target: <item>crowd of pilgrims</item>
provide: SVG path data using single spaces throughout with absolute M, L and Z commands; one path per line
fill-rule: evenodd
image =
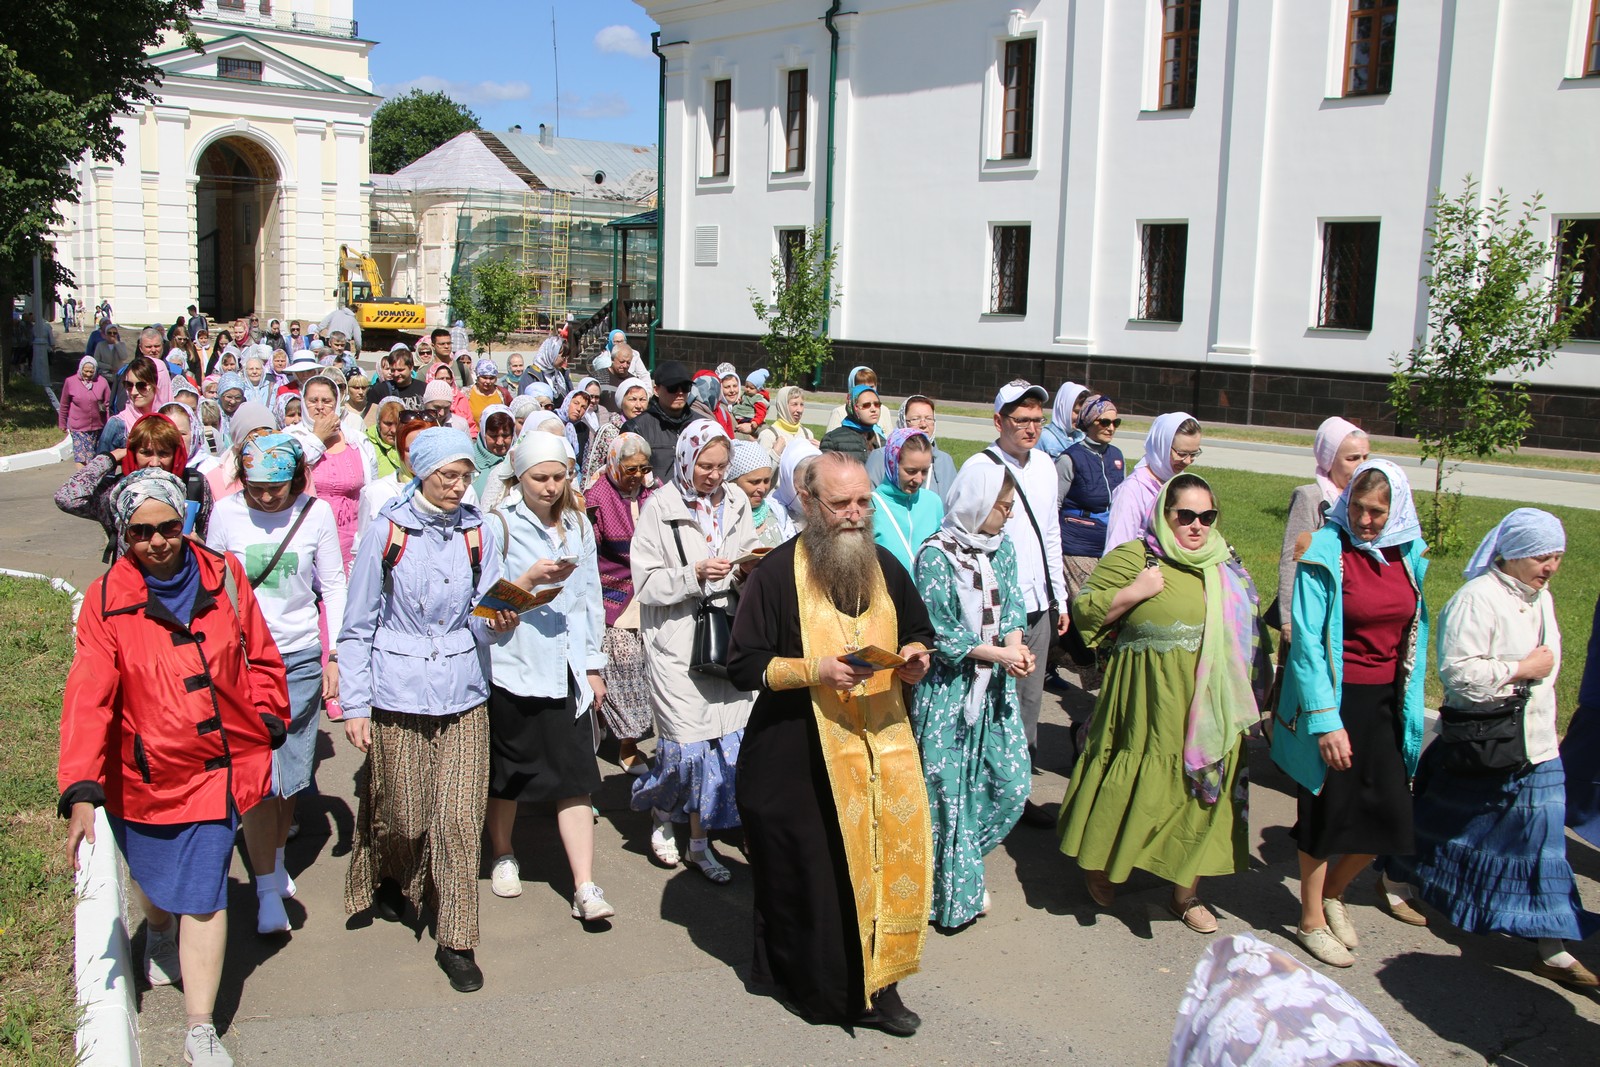
M 1564 822 L 1600 846 L 1600 670 L 1591 665 L 1564 750 L 1556 729 L 1561 641 L 1549 589 L 1566 547 L 1561 522 L 1541 510 L 1518 508 L 1486 535 L 1442 612 L 1422 596 L 1428 558 L 1406 476 L 1352 423 L 1332 417 L 1316 433 L 1313 479 L 1291 496 L 1276 599 L 1266 606 L 1224 534 L 1226 505 L 1189 467 L 1202 457 L 1202 426 L 1183 411 L 1157 416 L 1131 469 L 1116 442 L 1121 419 L 1114 398 L 1082 385 L 1005 384 L 994 397 L 995 442 L 959 466 L 939 445 L 933 399 L 911 395 L 889 417 L 871 368 L 855 367 L 820 439 L 803 424 L 806 398 L 797 386 L 767 390 L 767 372 L 646 365 L 618 330 L 581 378 L 575 341 L 554 333 L 530 359 L 472 360 L 450 330 L 392 349 L 369 380 L 340 334 L 314 348 L 265 342 L 240 322 L 241 336 L 203 352 L 146 329 L 135 354 L 109 372 L 91 351 L 62 395 L 79 469 L 56 495 L 60 508 L 104 526 L 110 569 L 87 590 L 64 701 L 59 782 L 71 849 L 94 832 L 94 806 L 103 805 L 148 921 L 144 960 L 151 983 L 183 982 L 194 1062 L 228 1063 L 210 1019 L 221 970 L 230 855 L 240 830 L 255 882 L 259 934 L 286 933 L 295 884 L 284 862 L 298 795 L 312 786 L 319 719 L 324 710 L 365 757 L 344 900 L 349 913 L 431 921 L 439 964 L 456 990 L 480 988 L 477 878 L 485 831 L 495 895 L 522 892 L 511 835 L 521 801 L 550 804 L 572 876 L 571 916 L 594 923 L 616 914 L 595 879 L 594 810 L 602 735 L 616 738 L 634 809 L 651 818 L 650 856 L 726 886 L 733 878 L 712 837 L 737 846 L 745 798 L 768 784 L 741 779 L 740 750 L 756 693 L 703 663 L 707 615 L 734 616 L 762 554 L 794 539 L 815 507 L 809 468 L 826 451 L 862 462 L 873 489 L 860 517 L 884 552 L 884 572 L 922 601 L 931 629 L 929 670 L 904 696 L 925 777 L 934 856 L 930 924 L 958 931 L 991 909 L 983 859 L 1020 821 L 1052 829 L 1100 909 L 1137 867 L 1171 883 L 1171 914 L 1202 935 L 1218 930 L 1200 881 L 1247 869 L 1247 737 L 1262 735 L 1298 790 L 1299 944 L 1321 964 L 1348 968 L 1360 941 L 1346 887 L 1375 867 L 1382 910 L 1405 924 L 1431 921 L 1529 939 L 1534 972 L 1573 987 L 1598 982 L 1565 948 L 1594 931 L 1565 855 Z M 1041 701 L 1065 668 L 1094 701 L 1056 814 L 1031 800 Z M 1512 765 L 1488 767 L 1460 746 L 1424 739 L 1424 688 L 1436 670 L 1448 709 L 1513 716 Z M 546 597 L 531 611 L 476 606 L 501 579 Z M 915 1030 L 904 1012 L 877 1019 L 892 1034 Z

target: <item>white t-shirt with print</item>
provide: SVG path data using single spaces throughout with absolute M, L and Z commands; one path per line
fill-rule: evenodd
M 311 508 L 270 574 L 255 587 L 256 598 L 281 654 L 299 652 L 320 643 L 316 595 L 320 590 L 331 638 L 340 633 L 346 598 L 346 578 L 332 509 L 326 502 L 304 494 L 282 512 L 267 512 L 250 509 L 244 492 L 215 501 L 208 530 L 207 547 L 237 556 L 251 580 L 258 578 L 303 509 Z

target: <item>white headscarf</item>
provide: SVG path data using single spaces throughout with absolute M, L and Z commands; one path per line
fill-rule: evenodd
M 1333 483 L 1330 476 L 1332 466 L 1345 439 L 1352 434 L 1366 435 L 1361 428 L 1339 416 L 1334 416 L 1325 420 L 1319 427 L 1316 433 L 1313 450 L 1316 467 L 1316 481 L 1322 491 L 1325 502 L 1330 505 L 1337 501 L 1343 489 Z
M 1005 539 L 1004 531 L 990 535 L 978 531 L 990 514 L 1007 481 L 1012 479 L 1007 468 L 998 464 L 964 464 L 953 483 L 940 531 L 927 541 L 921 551 L 932 549 L 942 552 L 953 566 L 964 625 L 978 637 L 978 643 L 999 645 L 1002 636 L 999 632 L 1002 596 L 994 570 L 993 556 Z M 986 701 L 994 664 L 975 663 L 976 675 L 968 690 L 964 714 L 966 725 L 975 727 Z
M 795 437 L 783 450 L 774 487 L 769 498 L 798 523 L 804 518 L 799 504 L 796 469 L 805 461 L 821 455 L 821 451 L 814 443 Z
M 1072 381 L 1066 381 L 1059 387 L 1054 400 L 1051 416 L 1051 424 L 1061 428 L 1064 433 L 1070 433 L 1075 427 L 1073 408 L 1079 398 L 1090 390 Z
M 510 453 L 512 468 L 518 479 L 534 465 L 545 462 L 556 462 L 566 465 L 571 461 L 565 439 L 546 433 L 525 434 L 517 441 Z
M 1158 482 L 1163 485 L 1176 475 L 1171 466 L 1170 454 L 1177 429 L 1182 423 L 1193 418 L 1186 412 L 1179 411 L 1162 414 L 1153 421 L 1144 444 L 1144 456 L 1135 468 L 1148 467 Z

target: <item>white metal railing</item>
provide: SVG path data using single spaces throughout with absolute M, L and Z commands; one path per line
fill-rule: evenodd
M 205 0 L 195 17 L 202 19 L 325 36 L 350 38 L 358 35 L 358 22 L 353 19 L 336 18 L 291 10 L 286 3 L 264 3 L 260 0 Z

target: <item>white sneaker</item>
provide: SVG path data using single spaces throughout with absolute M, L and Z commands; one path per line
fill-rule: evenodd
M 491 881 L 491 888 L 495 895 L 505 898 L 513 898 L 521 895 L 520 868 L 514 856 L 507 854 L 497 859 L 492 870 Z
M 214 1025 L 208 1023 L 191 1027 L 186 1037 L 184 1052 L 184 1060 L 195 1067 L 233 1067 L 234 1062 L 221 1043 L 216 1032 Z
M 180 958 L 177 943 L 177 923 L 175 917 L 173 925 L 163 932 L 158 932 L 147 927 L 145 949 L 145 963 L 147 978 L 152 987 L 173 985 L 181 982 Z
M 615 908 L 605 900 L 601 888 L 592 882 L 586 882 L 579 886 L 574 896 L 571 910 L 573 917 L 586 922 L 602 920 L 613 917 L 615 913 Z

